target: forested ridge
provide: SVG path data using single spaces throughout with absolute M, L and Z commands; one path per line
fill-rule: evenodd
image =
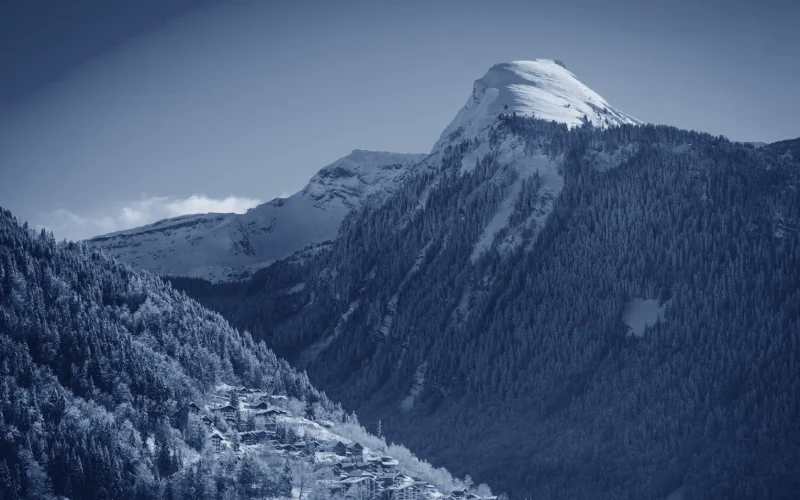
M 766 149 L 770 150 L 782 156 L 787 155 L 800 163 L 800 138 L 797 139 L 793 139 L 775 142 L 766 146 Z
M 218 453 L 213 450 L 204 423 L 189 410 L 192 403 L 203 405 L 225 384 L 243 384 L 294 402 L 305 415 L 342 421 L 358 432 L 357 420 L 312 387 L 304 374 L 299 374 L 260 343 L 254 343 L 249 334 L 236 332 L 218 314 L 209 311 L 155 276 L 135 271 L 77 243 L 57 243 L 50 232 L 35 232 L 25 224 L 19 224 L 8 211 L 0 210 L 0 499 L 9 500 L 20 498 L 48 498 L 93 499 L 112 498 L 167 499 L 242 498 L 290 496 L 293 483 L 305 481 L 305 493 L 319 500 L 331 497 L 327 490 L 307 482 L 312 466 L 272 453 Z M 447 485 L 454 480 L 444 471 L 435 471 L 417 460 L 403 447 L 393 446 L 409 465 Z M 227 425 L 215 418 L 215 427 L 225 430 Z M 359 437 L 381 443 L 362 432 Z
M 242 383 L 301 398 L 313 398 L 335 411 L 335 407 L 300 375 L 262 345 L 232 329 L 218 314 L 209 311 L 152 275 L 134 271 L 76 243 L 57 243 L 50 232 L 36 233 L 4 211 L 0 212 L 0 359 L 0 498 L 46 498 L 53 494 L 73 498 L 154 498 L 178 491 L 178 481 L 192 481 L 190 476 L 175 475 L 183 466 L 181 454 L 190 438 L 188 403 L 202 402 L 210 389 L 220 382 Z M 194 446 L 201 449 L 203 438 L 195 438 Z
M 428 459 L 457 473 L 469 472 L 498 489 L 536 498 L 663 498 L 677 490 L 687 498 L 793 498 L 800 489 L 800 218 L 800 165 L 782 151 L 731 142 L 724 138 L 665 126 L 622 126 L 603 130 L 587 126 L 569 130 L 565 125 L 505 115 L 485 138 L 453 145 L 444 151 L 438 171 L 420 174 L 387 202 L 349 215 L 332 245 L 315 255 L 278 262 L 245 282 L 213 286 L 198 280 L 174 279 L 173 283 L 307 370 L 311 381 L 372 425 L 381 419 L 385 435 L 411 445 Z M 558 163 L 564 186 L 557 198 L 545 195 L 538 174 L 525 177 L 502 161 L 502 145 L 511 140 L 523 141 L 528 156 L 543 155 Z M 664 317 L 638 337 L 630 336 L 622 314 L 633 299 L 653 299 L 666 308 Z M 485 251 L 476 252 L 476 244 L 511 195 L 510 214 Z M 465 156 L 485 150 L 473 169 L 463 169 Z

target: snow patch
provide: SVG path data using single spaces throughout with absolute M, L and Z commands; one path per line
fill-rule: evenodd
M 666 498 L 666 500 L 684 500 L 684 490 L 682 486 L 681 486 L 669 494 Z
M 422 363 L 417 369 L 414 374 L 413 380 L 413 384 L 407 397 L 403 399 L 400 405 L 404 411 L 408 411 L 412 409 L 417 398 L 422 392 L 424 389 L 427 367 L 427 363 Z
M 646 327 L 654 325 L 659 320 L 663 319 L 666 304 L 659 305 L 659 301 L 652 299 L 633 299 L 626 304 L 623 313 L 623 320 L 629 328 L 628 336 L 642 337 Z
M 399 295 L 406 286 L 408 282 L 419 270 L 428 250 L 432 243 L 432 239 L 422 248 L 416 257 L 414 262 L 409 270 L 390 299 L 387 305 L 388 310 L 383 319 L 379 328 L 379 332 L 384 338 L 389 335 L 393 321 L 394 314 L 396 313 L 399 300 Z
M 627 160 L 636 153 L 638 149 L 636 145 L 632 144 L 628 144 L 611 152 L 602 150 L 598 151 L 591 151 L 586 153 L 586 160 L 591 163 L 592 167 L 596 170 L 601 172 L 605 172 L 617 167 Z
M 472 287 L 468 285 L 465 288 L 461 296 L 458 304 L 454 310 L 451 317 L 451 323 L 459 323 L 463 321 L 466 317 L 469 311 L 469 305 L 471 300 L 472 294 Z
M 486 250 L 491 247 L 497 232 L 506 227 L 514 209 L 514 203 L 520 193 L 523 179 L 519 177 L 514 182 L 509 193 L 501 203 L 497 211 L 487 225 L 476 243 L 470 256 L 471 263 L 475 263 L 480 255 Z
M 525 148 L 518 139 L 511 139 L 503 142 L 498 149 L 499 153 L 496 161 L 502 164 L 509 165 L 515 170 L 517 177 L 508 193 L 499 206 L 497 211 L 484 229 L 477 241 L 470 256 L 471 263 L 475 263 L 481 255 L 495 243 L 496 234 L 502 229 L 506 228 L 512 215 L 524 181 L 535 174 L 539 174 L 540 181 L 539 198 L 544 201 L 535 212 L 529 216 L 525 224 L 515 228 L 498 243 L 498 251 L 503 253 L 515 247 L 523 241 L 520 232 L 534 224 L 539 230 L 553 209 L 553 201 L 563 189 L 564 181 L 559 169 L 560 159 L 553 159 L 538 151 L 530 155 L 525 153 Z
M 337 323 L 332 334 L 317 341 L 306 349 L 301 355 L 298 361 L 298 366 L 302 367 L 306 366 L 317 358 L 323 351 L 329 347 L 336 337 L 340 334 L 344 324 L 360 305 L 360 301 L 357 300 L 350 303 L 347 310 L 341 314 L 340 319 Z

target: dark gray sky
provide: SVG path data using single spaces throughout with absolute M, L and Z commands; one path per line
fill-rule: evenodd
M 241 211 L 252 204 L 298 190 L 316 170 L 356 148 L 409 152 L 427 152 L 470 94 L 472 83 L 494 63 L 519 59 L 556 58 L 615 107 L 645 121 L 696 129 L 748 141 L 773 141 L 800 136 L 800 5 L 790 0 L 643 2 L 639 0 L 513 1 L 428 0 L 310 1 L 235 1 L 143 0 L 139 2 L 10 0 L 0 6 L 0 203 L 34 224 L 45 224 L 60 237 L 84 237 L 193 211 Z

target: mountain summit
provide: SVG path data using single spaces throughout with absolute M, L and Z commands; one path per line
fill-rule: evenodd
M 87 243 L 122 261 L 161 274 L 204 278 L 214 282 L 241 279 L 306 247 L 335 239 L 346 215 L 370 202 L 380 204 L 414 178 L 443 167 L 443 157 L 357 150 L 321 169 L 301 191 L 285 199 L 275 199 L 252 209 L 245 214 L 198 214 L 160 221 L 147 226 L 93 238 Z M 461 167 L 469 169 L 492 148 L 504 154 L 508 165 L 513 165 L 519 176 L 505 204 L 513 203 L 523 180 L 537 173 L 547 199 L 556 198 L 563 184 L 555 162 L 541 158 L 532 163 L 518 141 L 509 136 L 502 146 L 491 146 L 491 128 L 502 114 L 532 117 L 576 127 L 588 122 L 598 128 L 642 122 L 613 108 L 599 95 L 580 82 L 560 61 L 537 59 L 496 64 L 474 83 L 472 95 L 441 135 L 431 153 L 443 151 L 448 146 L 471 140 L 482 145 L 464 158 Z M 474 259 L 492 242 L 496 231 L 506 226 L 505 215 L 511 207 L 507 206 L 489 226 L 473 254 Z M 541 207 L 539 225 L 543 224 L 552 207 L 548 205 Z M 502 241 L 518 239 L 514 232 Z
M 605 99 L 580 82 L 574 74 L 567 70 L 563 63 L 557 60 L 537 59 L 529 61 L 515 61 L 493 65 L 483 77 L 475 81 L 472 94 L 466 103 L 443 133 L 433 148 L 433 153 L 450 142 L 473 138 L 494 122 L 500 114 L 515 114 L 565 123 L 570 126 L 579 126 L 587 119 L 593 126 L 604 127 L 625 124 L 641 124 L 638 120 L 613 108 Z

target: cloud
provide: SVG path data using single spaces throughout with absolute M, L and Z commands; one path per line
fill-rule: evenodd
M 116 207 L 87 214 L 78 214 L 66 209 L 58 209 L 45 217 L 46 223 L 38 225 L 53 231 L 56 237 L 60 239 L 79 240 L 102 234 L 123 230 L 145 225 L 167 218 L 190 214 L 215 212 L 220 213 L 242 213 L 262 203 L 259 199 L 232 196 L 218 199 L 196 194 L 186 198 L 164 197 L 147 197 L 140 200 L 124 203 Z

